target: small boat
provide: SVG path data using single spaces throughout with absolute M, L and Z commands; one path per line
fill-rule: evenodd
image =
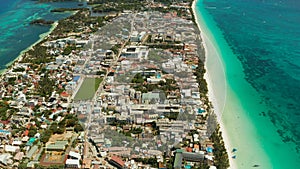
M 217 9 L 217 7 L 213 6 L 207 6 L 204 8 L 211 9 Z
M 257 167 L 261 166 L 256 164 L 251 167 Z
M 235 155 L 231 157 L 234 159 L 236 159 L 236 155 Z
M 232 152 L 236 152 L 237 150 L 238 149 L 234 148 L 233 147 Z

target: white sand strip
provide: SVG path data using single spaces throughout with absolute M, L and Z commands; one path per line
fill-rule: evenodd
M 205 64 L 206 74 L 205 72 L 204 78 L 206 79 L 208 86 L 208 92 L 210 101 L 213 103 L 214 109 L 217 115 L 218 121 L 220 124 L 220 129 L 222 133 L 222 135 L 229 158 L 230 164 L 230 169 L 237 169 L 234 159 L 231 158 L 231 148 L 228 136 L 223 124 L 222 125 L 221 117 L 221 113 L 224 109 L 224 105 L 222 104 L 221 103 L 221 108 L 214 94 L 214 92 L 211 80 L 209 74 L 212 72 L 208 72 L 207 66 L 208 64 L 208 57 L 216 57 L 218 56 L 214 56 L 217 52 L 215 48 L 215 47 L 202 28 L 204 23 L 200 22 L 202 23 L 200 25 L 199 20 L 197 13 L 196 12 L 196 8 L 195 3 L 196 5 L 197 0 L 193 0 L 192 8 L 196 23 L 201 33 L 200 33 L 203 43 L 205 50 L 205 55 L 206 59 Z M 225 78 L 223 77 L 224 82 L 225 86 L 224 87 L 226 92 L 226 85 Z M 219 99 L 224 99 L 225 101 L 225 98 L 221 98 Z M 220 76 L 224 76 L 224 74 L 223 75 Z M 212 51 L 214 52 L 209 52 Z M 219 68 L 222 69 L 224 68 Z

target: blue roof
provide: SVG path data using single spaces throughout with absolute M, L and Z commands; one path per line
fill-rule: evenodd
M 161 78 L 161 74 L 159 72 L 157 75 L 158 80 L 159 79 Z
M 32 137 L 29 139 L 30 140 L 28 141 L 33 143 L 36 139 L 37 138 Z
M 200 114 L 206 111 L 204 109 L 203 111 L 200 107 L 198 110 L 198 114 Z
M 80 78 L 80 76 L 74 76 L 73 79 L 73 81 L 77 82 Z
M 28 146 L 34 145 L 33 144 L 36 139 L 37 138 L 31 137 L 27 143 L 25 144 Z
M 10 134 L 12 132 L 5 130 L 0 130 L 0 133 Z
M 190 169 L 192 167 L 189 165 L 185 165 L 184 168 L 186 169 Z
M 207 147 L 206 150 L 207 152 L 212 153 L 213 151 L 214 150 L 210 147 Z

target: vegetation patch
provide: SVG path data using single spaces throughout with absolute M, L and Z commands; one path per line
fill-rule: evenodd
M 87 100 L 92 99 L 99 86 L 103 79 L 101 78 L 85 78 L 81 86 L 74 99 L 75 101 L 82 100 Z

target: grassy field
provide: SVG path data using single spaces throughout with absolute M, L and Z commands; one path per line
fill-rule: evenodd
M 79 90 L 76 94 L 75 98 L 73 99 L 76 101 L 83 100 L 87 100 L 92 99 L 99 86 L 103 79 L 101 78 L 85 78 Z

